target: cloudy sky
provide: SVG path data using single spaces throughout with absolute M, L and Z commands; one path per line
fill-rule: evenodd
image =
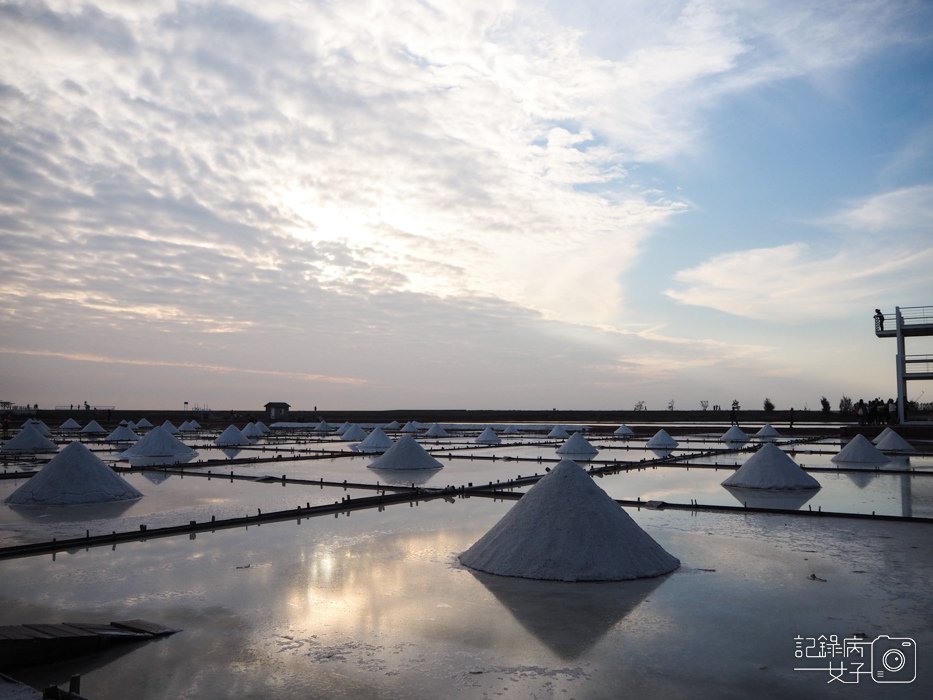
M 732 1 L 602 0 L 379 0 L 224 2 L 0 2 L 0 399 L 49 407 L 82 402 L 131 408 L 254 407 L 279 399 L 300 408 L 631 408 L 640 400 L 650 408 L 698 408 L 700 400 L 758 408 L 766 395 L 780 408 L 818 407 L 820 396 L 886 397 L 894 394 L 894 342 L 873 337 L 872 310 L 933 303 L 933 5 L 925 0 Z M 907 352 L 933 352 L 916 342 Z

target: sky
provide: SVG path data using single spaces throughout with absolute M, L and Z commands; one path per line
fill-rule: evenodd
M 435 408 L 571 409 L 699 408 L 702 403 L 760 408 L 767 397 L 780 409 L 895 394 L 895 341 L 873 336 L 873 309 L 933 305 L 933 4 L 925 0 L 730 1 L 606 0 L 341 0 L 250 2 L 0 2 L 0 399 L 49 407 L 82 403 L 130 408 L 259 408 L 269 400 L 320 410 Z M 910 382 L 910 398 L 933 399 L 930 383 Z M 933 353 L 930 338 L 908 342 L 908 354 Z

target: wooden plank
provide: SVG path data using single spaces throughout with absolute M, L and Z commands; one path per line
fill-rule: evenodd
M 110 622 L 113 626 L 156 636 L 160 636 L 172 634 L 178 632 L 179 630 L 171 628 L 155 623 L 139 619 Z
M 15 640 L 38 639 L 50 639 L 49 635 L 33 630 L 21 625 L 12 625 L 8 626 L 0 626 L 0 635 L 7 639 Z
M 46 634 L 51 637 L 66 637 L 93 636 L 92 632 L 82 632 L 73 628 L 70 628 L 60 624 L 26 624 L 21 626 Z

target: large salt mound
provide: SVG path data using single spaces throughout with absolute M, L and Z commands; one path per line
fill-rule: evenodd
M 426 437 L 438 438 L 443 437 L 448 437 L 449 435 L 448 431 L 445 429 L 438 423 L 433 423 L 429 428 L 425 434 Z
M 559 438 L 564 439 L 569 438 L 570 435 L 566 429 L 562 426 L 558 425 L 554 425 L 546 437 L 551 438 Z
M 72 442 L 50 461 L 34 476 L 8 496 L 5 502 L 14 505 L 73 505 L 126 500 L 140 498 L 142 494 L 111 469 L 80 442 Z
M 739 426 L 732 426 L 720 438 L 723 443 L 743 443 L 748 441 L 749 437 Z
M 882 432 L 872 439 L 872 442 L 876 445 L 888 436 L 892 432 L 894 432 L 890 426 L 886 426 Z
M 570 460 L 562 460 L 554 469 L 533 486 L 505 516 L 471 547 L 459 556 L 461 563 L 471 568 L 503 576 L 566 581 L 611 581 L 660 576 L 676 569 L 681 563 L 668 553 L 598 486 L 581 466 Z
M 112 442 L 135 442 L 139 437 L 128 425 L 124 420 L 105 438 L 105 441 Z
M 255 422 L 249 422 L 241 431 L 244 436 L 250 439 L 258 439 L 264 436 L 264 434 Z
M 367 466 L 372 469 L 403 470 L 428 469 L 438 469 L 444 466 L 433 457 L 410 435 L 404 435 L 383 454 Z
M 765 424 L 754 435 L 760 439 L 767 439 L 780 437 L 780 433 L 770 424 Z
M 120 459 L 128 461 L 133 466 L 153 466 L 188 462 L 196 456 L 197 452 L 186 445 L 160 425 L 154 428 L 144 437 L 120 455 Z
M 58 451 L 57 445 L 40 432 L 38 428 L 31 423 L 26 423 L 22 429 L 13 437 L 0 447 L 0 453 L 5 454 L 20 454 L 44 452 L 54 452 Z
M 363 441 L 367 436 L 364 430 L 357 424 L 353 424 L 348 426 L 340 436 L 344 441 Z
M 473 441 L 477 444 L 482 444 L 491 445 L 498 444 L 502 441 L 491 426 L 487 426 Z
M 733 474 L 721 483 L 726 486 L 760 489 L 820 489 L 820 483 L 807 473 L 777 446 L 772 443 L 766 443 Z
M 420 429 L 418 424 L 413 421 L 409 421 L 401 428 L 401 432 L 406 433 L 416 433 Z
M 80 432 L 84 434 L 103 434 L 107 432 L 96 420 L 92 420 L 86 425 L 82 428 Z
M 80 430 L 81 426 L 74 418 L 69 418 L 61 424 L 60 428 L 67 431 Z
M 889 457 L 885 455 L 862 434 L 856 434 L 842 449 L 839 453 L 830 459 L 834 462 L 873 464 L 881 464 L 890 461 Z
M 893 430 L 887 429 L 889 433 L 875 443 L 875 447 L 883 452 L 889 452 L 906 453 L 917 452 L 915 447 Z
M 623 424 L 618 427 L 613 433 L 615 435 L 621 437 L 630 437 L 634 436 L 634 431 L 628 426 Z
M 389 449 L 393 444 L 392 440 L 387 436 L 381 428 L 376 427 L 357 445 L 352 448 L 356 451 L 366 453 L 382 453 Z
M 214 441 L 214 445 L 221 447 L 230 447 L 243 446 L 251 444 L 249 438 L 239 429 L 234 425 L 230 424 Z
M 590 443 L 579 433 L 575 433 L 569 438 L 556 450 L 557 454 L 568 456 L 569 455 L 592 458 L 598 453 L 598 449 Z
M 667 431 L 662 428 L 656 432 L 654 436 L 647 441 L 646 447 L 653 449 L 675 449 L 679 444 Z
M 175 435 L 179 434 L 179 430 L 170 420 L 166 419 L 162 424 L 161 427 L 171 434 Z

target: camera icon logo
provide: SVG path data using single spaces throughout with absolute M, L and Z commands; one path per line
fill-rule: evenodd
M 916 666 L 917 646 L 915 641 L 910 638 L 893 638 L 886 635 L 879 635 L 871 642 L 872 652 L 872 679 L 879 683 L 912 683 L 916 677 Z

